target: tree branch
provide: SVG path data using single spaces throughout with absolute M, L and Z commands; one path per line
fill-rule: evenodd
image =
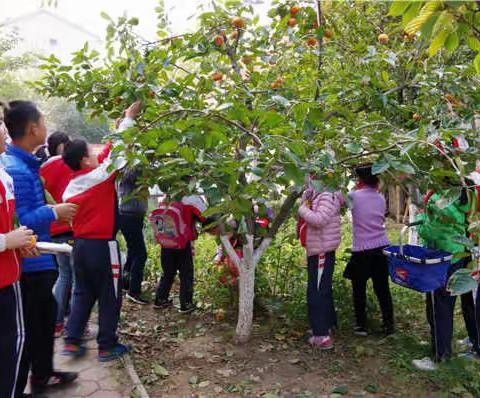
M 227 37 L 225 31 L 222 33 L 224 40 L 227 55 L 230 60 L 232 67 L 237 74 L 242 80 L 242 78 L 238 64 L 231 46 Z M 240 34 L 237 38 L 237 42 L 238 41 Z
M 266 238 L 273 238 L 278 231 L 281 225 L 285 222 L 289 215 L 290 211 L 301 194 L 300 192 L 292 192 L 286 199 L 283 203 L 281 207 L 279 212 L 273 221 L 271 226 L 267 234 Z
M 205 111 L 196 109 L 182 108 L 165 113 L 160 115 L 153 121 L 146 126 L 141 129 L 141 132 L 144 132 L 156 125 L 160 121 L 163 119 L 173 115 L 185 112 L 188 113 L 192 113 L 201 114 L 205 116 L 209 116 L 221 120 L 230 125 L 235 127 L 247 135 L 251 136 L 259 145 L 263 146 L 263 143 L 259 137 L 254 133 L 244 127 L 244 126 L 237 122 L 229 119 L 218 113 Z
M 317 70 L 316 87 L 314 101 L 318 101 L 320 94 L 320 75 L 323 63 L 323 34 L 322 37 L 318 37 L 318 63 Z M 323 26 L 323 14 L 321 6 L 321 0 L 317 0 L 317 23 L 319 28 Z
M 411 139 L 413 140 L 406 140 L 398 141 L 393 144 L 383 148 L 381 148 L 377 150 L 373 150 L 368 152 L 364 152 L 359 154 L 350 156 L 342 159 L 337 162 L 338 165 L 341 165 L 349 161 L 357 159 L 371 155 L 376 154 L 387 152 L 392 149 L 393 149 L 399 145 L 412 142 L 419 142 L 416 140 Z

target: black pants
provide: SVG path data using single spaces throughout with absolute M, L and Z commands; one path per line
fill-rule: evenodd
M 454 317 L 454 311 L 456 300 L 456 296 L 452 296 L 447 292 L 446 288 L 440 288 L 431 293 L 426 293 L 426 313 L 428 322 L 430 327 L 432 350 L 432 354 L 435 361 L 439 361 L 451 357 L 452 353 L 452 344 Z M 479 310 L 471 307 L 473 299 L 472 292 L 461 296 L 462 304 L 462 310 L 468 334 L 474 345 L 478 347 L 478 333 L 475 319 L 477 318 L 475 312 Z M 449 276 L 464 266 L 464 261 L 459 261 L 449 269 Z
M 129 274 L 129 292 L 132 294 L 140 294 L 141 290 L 141 285 L 144 275 L 144 269 L 147 258 L 147 252 L 143 234 L 144 220 L 144 216 L 126 215 L 120 215 L 120 229 L 126 241 L 127 247 L 127 259 L 124 269 L 125 275 Z
M 462 313 L 464 320 L 469 339 L 473 346 L 473 349 L 478 353 L 480 353 L 480 349 L 479 344 L 480 343 L 479 334 L 480 331 L 477 324 L 477 320 L 480 321 L 480 310 L 478 307 L 478 302 L 479 298 L 478 291 L 480 289 L 477 289 L 477 295 L 475 298 L 473 292 L 469 292 L 461 295 L 461 303 Z
M 323 267 L 323 272 L 321 276 L 320 284 L 318 284 L 319 260 L 319 255 L 308 257 L 308 275 L 307 298 L 307 305 L 309 322 L 314 336 L 325 336 L 329 335 L 329 330 L 336 325 L 336 314 L 334 306 L 332 283 L 335 260 L 335 252 L 330 252 L 325 255 Z
M 20 289 L 20 285 L 18 282 L 13 285 L 8 286 L 0 289 L 0 398 L 13 398 L 19 396 L 22 391 L 15 393 L 18 374 L 24 345 L 25 335 L 23 320 L 22 305 Z
M 172 285 L 177 272 L 179 272 L 180 282 L 180 303 L 182 307 L 193 302 L 193 290 L 194 270 L 191 244 L 189 242 L 185 249 L 170 249 L 162 248 L 161 253 L 161 262 L 163 273 L 158 286 L 156 296 L 159 301 L 168 300 Z
M 57 272 L 52 270 L 47 271 L 31 272 L 22 274 L 21 279 L 22 300 L 24 313 L 25 335 L 25 344 L 21 362 L 19 374 L 17 382 L 17 393 L 22 393 L 26 387 L 29 371 L 31 370 L 33 379 L 41 382 L 50 377 L 53 371 L 54 336 L 57 306 L 55 298 L 52 292 L 53 287 L 57 278 Z
M 389 285 L 388 261 L 382 252 L 382 248 L 376 249 L 353 253 L 345 273 L 347 278 L 351 279 L 356 322 L 356 326 L 366 327 L 366 289 L 368 279 L 372 278 L 373 288 L 379 302 L 382 314 L 384 328 L 393 328 L 394 323 L 393 306 Z
M 117 241 L 82 239 L 76 239 L 73 250 L 75 277 L 74 297 L 72 310 L 66 326 L 67 336 L 64 341 L 68 344 L 81 344 L 84 330 L 90 316 L 93 305 L 98 301 L 99 330 L 97 340 L 99 350 L 107 350 L 113 348 L 118 343 L 117 328 L 120 315 L 122 297 L 121 290 L 122 286 L 120 258 Z

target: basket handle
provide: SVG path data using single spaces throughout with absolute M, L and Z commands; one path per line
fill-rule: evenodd
M 401 230 L 399 237 L 399 254 L 403 256 L 403 242 L 405 233 L 409 230 L 408 229 L 416 226 L 421 225 L 425 222 L 421 220 L 420 220 L 405 225 Z

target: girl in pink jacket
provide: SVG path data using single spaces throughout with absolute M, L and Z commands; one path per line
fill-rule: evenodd
M 308 269 L 307 305 L 309 322 L 314 335 L 308 340 L 312 346 L 327 350 L 333 348 L 333 341 L 330 331 L 336 323 L 336 316 L 333 298 L 332 282 L 335 260 L 335 252 L 341 241 L 341 223 L 340 210 L 344 203 L 343 195 L 339 192 L 315 192 L 309 185 L 302 198 L 302 204 L 299 210 L 299 216 L 305 221 L 306 229 L 306 245 Z

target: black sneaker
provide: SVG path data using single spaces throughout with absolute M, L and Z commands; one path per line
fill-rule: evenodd
M 127 299 L 134 303 L 142 305 L 147 305 L 151 303 L 147 300 L 148 299 L 143 298 L 140 294 L 127 293 L 126 296 Z
M 153 306 L 154 306 L 155 309 L 167 309 L 173 305 L 173 301 L 171 299 L 163 300 L 156 299 Z
M 395 332 L 394 326 L 392 325 L 387 325 L 383 327 L 384 332 L 385 336 L 389 336 L 394 334 Z
M 196 310 L 196 305 L 193 303 L 189 303 L 180 306 L 179 312 L 183 314 L 187 314 L 192 312 Z
M 31 388 L 33 395 L 40 394 L 47 390 L 52 389 L 66 385 L 71 383 L 77 379 L 79 373 L 73 372 L 62 372 L 54 371 L 51 375 L 45 379 L 40 380 L 33 378 L 31 380 Z
M 129 274 L 125 274 L 123 275 L 122 284 L 122 288 L 124 291 L 128 291 L 130 287 L 130 276 Z
M 355 326 L 354 331 L 354 333 L 355 335 L 364 337 L 368 336 L 368 333 L 365 327 L 359 326 Z

